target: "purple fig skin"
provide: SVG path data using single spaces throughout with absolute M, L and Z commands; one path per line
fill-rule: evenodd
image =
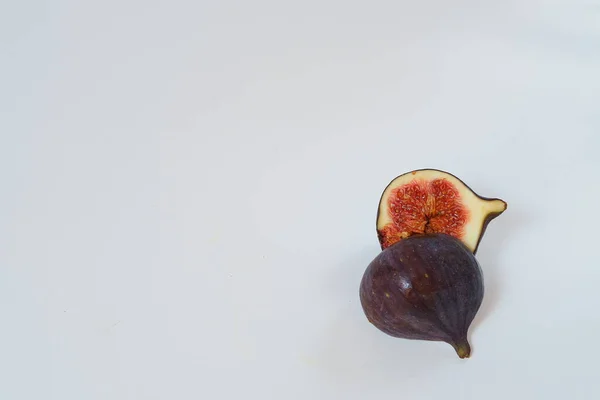
M 481 305 L 484 293 L 483 275 L 480 266 L 472 253 L 460 240 L 445 234 L 415 235 L 400 241 L 381 252 L 366 269 L 360 285 L 360 298 L 362 307 L 368 319 L 375 327 L 389 335 L 399 338 L 447 342 L 453 346 L 460 358 L 469 358 L 471 351 L 467 338 L 469 327 Z

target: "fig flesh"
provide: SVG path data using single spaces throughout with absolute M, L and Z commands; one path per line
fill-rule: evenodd
M 483 276 L 478 263 L 470 249 L 462 242 L 449 234 L 437 233 L 411 236 L 387 247 L 368 266 L 363 276 L 360 286 L 360 299 L 362 307 L 369 321 L 380 330 L 392 336 L 401 338 L 448 342 L 453 346 L 460 358 L 470 357 L 471 350 L 467 337 L 469 327 L 481 305 L 484 293 Z
M 489 222 L 506 210 L 507 204 L 502 200 L 481 197 L 455 176 L 443 171 L 432 169 L 422 169 L 403 174 L 394 179 L 385 189 L 380 200 L 377 218 L 377 233 L 382 250 L 401 240 L 417 234 L 444 233 L 460 239 L 471 252 L 475 253 Z

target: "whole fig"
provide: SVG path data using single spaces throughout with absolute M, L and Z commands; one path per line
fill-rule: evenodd
M 375 327 L 394 337 L 447 342 L 453 346 L 460 358 L 470 357 L 471 350 L 467 337 L 469 327 L 481 305 L 484 292 L 482 271 L 472 252 L 461 240 L 444 233 L 435 233 L 411 236 L 397 242 L 383 250 L 368 266 L 363 276 L 360 286 L 360 301 L 367 318 Z

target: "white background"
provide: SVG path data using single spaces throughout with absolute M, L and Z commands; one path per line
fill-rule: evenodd
M 519 1 L 178 0 L 30 1 L 2 1 L 0 16 L 0 398 L 8 400 L 247 399 L 596 399 L 600 398 L 600 272 L 598 239 L 600 186 L 600 4 L 599 0 Z M 486 278 L 486 298 L 471 332 L 472 359 L 461 361 L 448 344 L 391 339 L 367 323 L 358 301 L 358 286 L 364 269 L 378 253 L 374 218 L 381 191 L 396 174 L 423 167 L 441 168 L 457 175 L 481 195 L 504 198 L 509 210 L 491 224 L 477 254 Z

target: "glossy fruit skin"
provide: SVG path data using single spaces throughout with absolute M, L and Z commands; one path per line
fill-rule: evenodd
M 468 329 L 482 303 L 484 292 L 482 271 L 472 252 L 460 240 L 445 234 L 430 234 L 426 235 L 416 235 L 400 241 L 382 251 L 368 266 L 363 276 L 360 287 L 360 298 L 362 307 L 369 321 L 382 331 L 394 337 L 448 342 L 453 346 L 461 358 L 468 357 L 470 353 L 470 347 L 467 341 Z

